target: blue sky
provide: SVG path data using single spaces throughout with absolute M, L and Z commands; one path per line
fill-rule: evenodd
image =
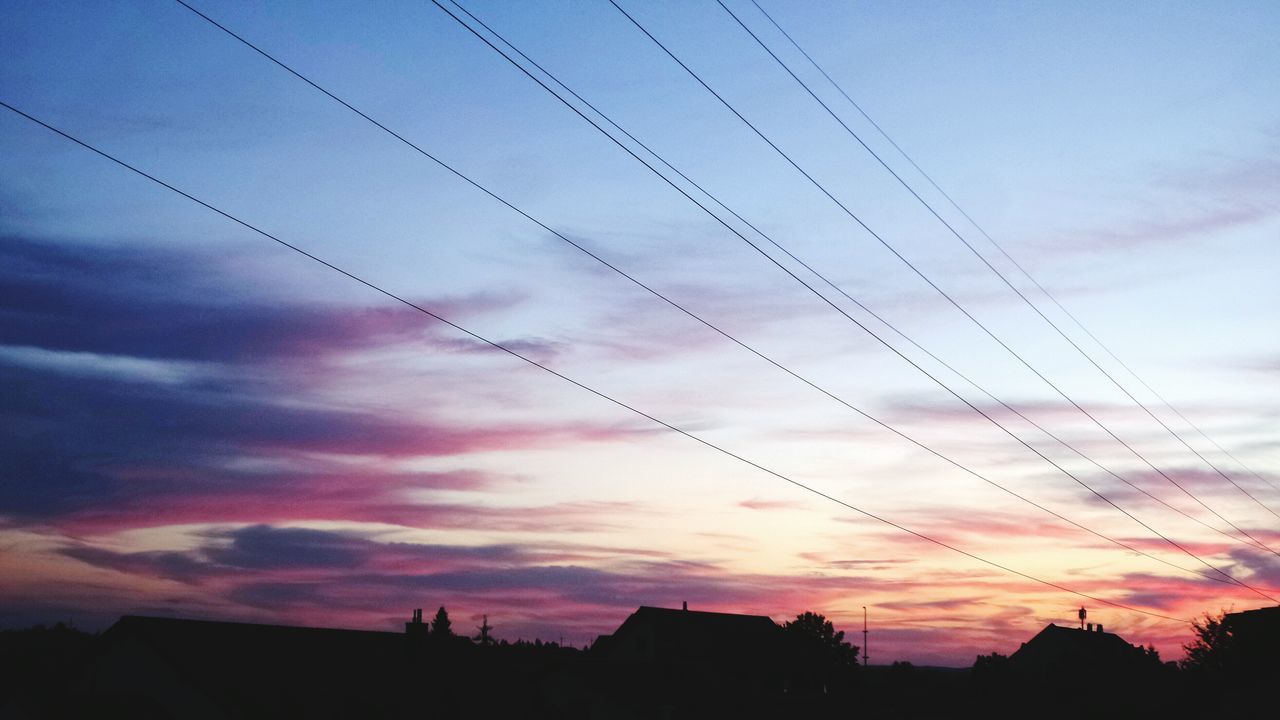
M 1058 619 L 1079 599 L 1026 586 L 851 517 L 451 334 L 9 113 L 0 117 L 0 205 L 6 326 L 0 356 L 8 387 L 0 561 L 20 582 L 6 597 L 8 624 L 67 616 L 90 625 L 118 612 L 150 611 L 390 627 L 406 607 L 435 603 L 505 619 L 507 635 L 605 632 L 634 604 L 696 604 L 783 617 L 813 607 L 843 621 L 868 604 L 882 609 L 887 651 L 914 660 L 961 662 L 1010 640 Z M 1180 617 L 1259 599 L 1097 543 L 941 464 L 743 352 L 398 143 L 174 3 L 14 3 L 0 20 L 0 98 L 261 227 L 608 392 L 840 496 L 1047 578 Z M 1271 4 L 762 4 L 953 197 L 1131 367 L 1250 467 L 1276 483 L 1277 347 L 1280 114 Z M 996 479 L 1116 538 L 1151 538 L 986 424 L 716 224 L 429 3 L 247 5 L 209 2 L 197 7 L 532 215 L 847 400 Z M 1219 522 L 1107 437 L 978 330 L 751 133 L 605 1 L 565 3 L 466 3 L 469 9 L 737 211 L 941 357 L 1124 476 L 1209 524 Z M 1076 400 L 1235 524 L 1280 543 L 1274 519 L 1171 439 L 1034 315 L 809 99 L 713 1 L 623 6 L 867 223 Z M 1145 499 L 1006 416 L 1033 444 L 1235 575 L 1278 585 L 1275 564 Z M 745 3 L 728 3 L 896 170 L 1002 270 L 1013 270 Z M 1155 402 L 1153 409 L 1273 509 L 1280 493 L 1234 465 Z M 1182 628 L 1119 612 L 1107 624 L 1176 654 Z M 1153 399 L 1058 312 L 1043 308 L 1145 402 Z

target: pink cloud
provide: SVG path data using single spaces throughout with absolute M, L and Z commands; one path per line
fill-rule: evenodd
M 741 501 L 736 505 L 748 509 L 761 511 L 780 510 L 793 510 L 804 506 L 799 501 L 783 500 L 770 500 L 753 498 L 748 500 Z

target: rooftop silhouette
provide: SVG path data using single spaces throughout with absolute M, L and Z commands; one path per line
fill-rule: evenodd
M 854 706 L 863 717 L 968 717 L 978 712 L 994 717 L 1169 717 L 1239 711 L 1269 692 L 1275 675 L 1280 606 L 1205 618 L 1182 664 L 1160 661 L 1158 654 L 1090 622 L 1079 628 L 1049 624 L 1009 655 L 979 655 L 972 669 L 917 667 L 906 661 L 865 668 L 857 663 L 858 652 L 824 616 L 808 611 L 781 625 L 768 616 L 679 609 L 642 606 L 583 651 L 555 643 L 496 640 L 485 615 L 474 639 L 454 632 L 447 610 L 441 607 L 430 622 L 415 608 L 401 633 L 125 615 L 98 637 L 63 627 L 0 633 L 0 660 L 5 684 L 0 689 L 0 717 L 59 718 L 117 716 L 161 718 L 528 717 L 843 717 Z

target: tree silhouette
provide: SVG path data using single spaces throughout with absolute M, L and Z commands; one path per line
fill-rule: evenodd
M 432 635 L 443 638 L 453 636 L 451 622 L 445 607 L 441 606 L 437 612 L 431 624 L 432 630 Z
M 844 641 L 845 632 L 836 630 L 833 624 L 820 614 L 807 611 L 797 616 L 795 620 L 784 623 L 783 629 L 794 657 L 794 668 L 808 677 L 816 691 L 829 692 L 847 687 L 852 681 L 852 675 L 858 664 L 858 647 Z
M 988 655 L 978 655 L 975 661 L 973 668 L 975 673 L 989 672 L 1003 672 L 1008 668 L 1009 662 L 1008 656 L 995 652 Z
M 784 623 L 783 628 L 789 636 L 798 640 L 805 645 L 821 651 L 837 664 L 850 666 L 857 665 L 857 656 L 859 648 L 843 640 L 845 632 L 835 630 L 833 623 L 820 614 L 808 611 L 797 616 L 795 620 Z
M 1011 669 L 1009 657 L 993 651 L 990 655 L 978 655 L 972 668 L 971 677 L 975 688 L 980 692 L 988 692 L 1005 689 L 1010 681 Z
M 1225 611 L 1216 616 L 1205 614 L 1203 620 L 1197 619 L 1192 621 L 1195 638 L 1193 642 L 1183 645 L 1187 657 L 1179 663 L 1183 669 L 1210 673 L 1220 673 L 1229 668 L 1231 662 L 1233 639 L 1225 621 Z

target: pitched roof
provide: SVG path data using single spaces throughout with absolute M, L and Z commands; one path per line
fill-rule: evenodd
M 1060 626 L 1051 623 L 1009 657 L 1011 665 L 1029 670 L 1042 671 L 1054 671 L 1066 668 L 1093 668 L 1099 671 L 1106 671 L 1145 661 L 1144 652 L 1113 633 Z
M 772 619 L 766 616 L 698 611 L 641 606 L 623 623 L 624 627 L 633 620 L 668 627 L 696 627 L 717 632 L 755 634 L 776 632 L 779 627 Z
M 612 635 L 599 644 L 599 652 L 606 657 L 618 659 L 674 661 L 684 663 L 712 662 L 725 663 L 758 661 L 759 657 L 775 650 L 781 636 L 781 628 L 766 616 L 683 610 L 642 606 L 632 613 Z

